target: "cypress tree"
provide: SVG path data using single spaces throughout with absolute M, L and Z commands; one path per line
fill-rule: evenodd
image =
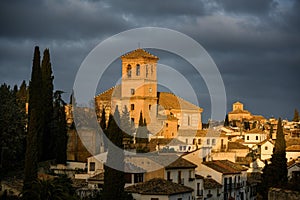
M 227 113 L 224 121 L 224 126 L 227 127 L 229 126 L 229 120 L 228 115 Z
M 123 169 L 124 171 L 124 154 L 122 149 L 123 147 L 123 135 L 122 131 L 117 124 L 120 124 L 120 115 L 117 106 L 115 111 L 114 116 L 110 115 L 107 129 L 108 135 L 112 143 L 108 147 L 107 161 L 104 166 L 104 178 L 103 199 L 108 200 L 112 199 L 119 200 L 123 199 L 124 193 L 125 179 Z
M 137 152 L 140 153 L 145 153 L 149 151 L 148 146 L 147 148 L 148 142 L 148 132 L 146 124 L 146 120 L 144 119 L 143 121 L 143 117 L 142 112 L 140 112 L 139 125 L 136 132 L 136 136 Z
M 45 49 L 44 51 L 41 68 L 42 82 L 42 93 L 43 115 L 42 119 L 43 121 L 43 126 L 42 147 L 42 160 L 54 159 L 53 150 L 55 143 L 54 133 L 51 132 L 51 124 L 53 113 L 53 80 L 52 69 L 50 60 L 50 56 L 49 49 Z
M 54 94 L 54 106 L 52 128 L 51 128 L 54 132 L 53 138 L 55 139 L 54 142 L 55 145 L 53 147 L 54 155 L 57 163 L 60 164 L 66 164 L 67 157 L 66 153 L 67 149 L 67 143 L 68 139 L 67 132 L 67 128 L 65 110 L 65 104 L 66 104 L 61 98 L 62 91 L 56 91 Z
M 287 169 L 286 148 L 286 144 L 283 131 L 281 118 L 279 118 L 278 123 L 276 135 L 276 140 L 275 145 L 273 150 L 273 154 L 271 160 L 271 164 L 266 164 L 266 165 L 263 170 L 261 187 L 259 187 L 261 191 L 260 192 L 265 200 L 266 199 L 267 199 L 268 194 L 268 190 L 270 187 L 279 186 L 284 186 L 287 182 Z
M 294 114 L 293 121 L 295 122 L 299 122 L 299 113 L 297 109 L 294 110 Z
M 32 196 L 35 191 L 32 190 L 32 185 L 37 176 L 38 146 L 39 140 L 41 137 L 41 120 L 40 116 L 42 116 L 42 111 L 41 106 L 40 95 L 42 92 L 42 85 L 40 63 L 40 54 L 39 47 L 35 47 L 33 62 L 31 78 L 29 85 L 29 111 L 28 115 L 29 119 L 28 126 L 27 143 L 25 161 L 25 166 L 24 181 L 23 190 L 28 192 L 24 195 L 24 199 L 32 199 Z
M 127 106 L 125 106 L 123 112 L 122 110 L 121 123 L 121 128 L 123 132 L 123 139 L 124 145 L 128 146 L 133 143 L 133 134 L 135 129 L 133 124 L 131 122 L 129 111 L 128 112 Z

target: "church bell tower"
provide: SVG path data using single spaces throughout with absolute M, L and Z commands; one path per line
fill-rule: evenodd
M 156 72 L 157 66 L 157 62 L 159 58 L 140 48 L 121 56 L 122 64 L 122 75 L 121 92 L 121 96 L 122 106 L 126 105 L 130 113 L 131 118 L 137 127 L 139 119 L 140 112 L 142 112 L 147 124 L 151 122 L 150 112 L 155 111 L 157 102 L 157 76 Z

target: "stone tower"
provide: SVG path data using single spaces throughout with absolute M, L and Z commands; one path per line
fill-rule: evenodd
M 138 123 L 141 110 L 146 121 L 148 125 L 151 121 L 150 113 L 156 113 L 157 95 L 157 73 L 156 73 L 158 57 L 155 56 L 149 53 L 144 50 L 140 48 L 121 56 L 122 64 L 122 72 L 121 95 L 121 99 L 123 108 L 126 105 L 130 113 L 131 118 L 134 122 L 137 127 Z

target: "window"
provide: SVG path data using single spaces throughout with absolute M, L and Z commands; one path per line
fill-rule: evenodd
M 194 177 L 191 176 L 193 175 L 192 170 L 189 170 L 189 177 L 190 179 Z
M 141 65 L 137 64 L 136 69 L 136 76 L 140 76 L 140 66 Z
M 151 105 L 149 105 L 149 110 L 151 110 Z
M 169 170 L 167 173 L 167 180 L 172 181 L 171 178 L 171 172 Z
M 186 144 L 188 144 L 188 139 L 186 137 Z
M 137 173 L 135 174 L 134 175 L 134 183 L 144 182 L 143 181 L 143 174 Z
M 146 77 L 148 77 L 148 65 L 146 65 Z
M 191 117 L 192 116 L 188 115 L 188 126 L 192 125 L 191 124 Z
M 201 144 L 201 139 L 198 139 L 198 144 Z
M 135 94 L 135 89 L 131 89 L 130 91 L 132 96 L 133 95 Z
M 193 145 L 197 144 L 196 143 L 196 139 L 194 137 L 193 141 Z
M 198 196 L 202 195 L 200 191 L 200 183 L 197 183 L 197 194 Z
M 258 136 L 256 136 L 256 140 L 258 140 Z
M 150 87 L 149 89 L 149 93 L 152 93 L 152 88 Z
M 265 146 L 265 150 L 268 150 L 268 146 Z
M 249 136 L 247 136 L 246 140 L 249 140 Z
M 207 139 L 207 145 L 210 145 L 210 139 Z
M 177 179 L 178 184 L 183 184 L 181 178 L 181 171 L 178 171 L 178 181 Z
M 166 127 L 168 127 L 168 123 L 166 123 Z
M 95 162 L 90 162 L 90 166 L 89 167 L 90 171 L 95 171 Z
M 134 104 L 131 104 L 131 110 L 134 110 Z
M 131 122 L 134 123 L 134 118 L 131 118 Z
M 214 139 L 212 139 L 212 145 L 215 145 L 216 144 L 216 140 Z
M 132 69 L 130 63 L 127 67 L 127 77 L 130 78 L 131 78 L 131 73 Z

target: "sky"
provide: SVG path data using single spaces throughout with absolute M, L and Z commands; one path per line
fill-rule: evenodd
M 244 103 L 244 107 L 252 113 L 262 115 L 268 118 L 273 116 L 291 120 L 295 109 L 300 110 L 300 11 L 300 1 L 294 0 L 213 0 L 154 0 L 150 1 L 142 0 L 32 0 L 23 1 L 13 0 L 8 1 L 4 0 L 0 2 L 0 70 L 1 84 L 6 83 L 10 85 L 21 84 L 22 80 L 29 82 L 31 71 L 34 46 L 39 45 L 41 52 L 46 48 L 50 48 L 51 60 L 53 69 L 55 89 L 66 91 L 64 98 L 68 103 L 77 71 L 81 64 L 89 53 L 102 41 L 116 34 L 133 28 L 150 27 L 161 27 L 178 31 L 192 38 L 202 45 L 213 60 L 221 74 L 225 86 L 227 103 L 227 112 L 231 111 L 233 102 L 238 101 Z M 159 63 L 170 66 L 183 74 L 185 78 L 191 82 L 199 102 L 194 102 L 204 109 L 203 116 L 203 121 L 207 121 L 211 115 L 211 106 L 210 95 L 204 82 L 200 75 L 195 73 L 186 61 L 171 53 L 153 49 L 147 50 L 160 58 Z M 116 60 L 105 72 L 106 78 L 101 79 L 97 92 L 102 92 L 114 85 L 120 76 L 120 61 Z M 184 94 L 185 88 L 178 86 L 178 90 L 182 97 L 190 101 L 189 96 Z M 160 78 L 169 78 L 167 74 L 161 73 Z

